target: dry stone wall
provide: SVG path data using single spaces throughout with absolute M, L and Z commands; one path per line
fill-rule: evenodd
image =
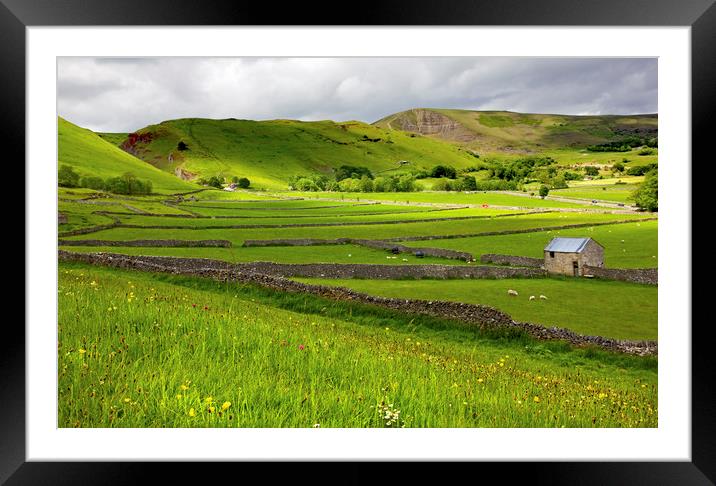
M 520 329 L 538 339 L 561 339 L 578 346 L 595 345 L 609 350 L 641 355 L 651 355 L 659 353 L 656 341 L 624 341 L 596 336 L 585 336 L 564 328 L 546 327 L 535 324 L 514 321 L 509 315 L 491 307 L 457 302 L 432 301 L 378 297 L 353 291 L 346 288 L 305 284 L 274 276 L 246 270 L 246 266 L 205 259 L 187 259 L 168 257 L 133 256 L 105 253 L 77 253 L 60 250 L 57 257 L 63 261 L 72 261 L 145 271 L 170 273 L 212 278 L 223 281 L 239 281 L 251 283 L 282 292 L 295 292 L 308 293 L 329 299 L 370 304 L 402 312 L 420 314 L 454 320 L 483 329 L 488 328 L 511 328 Z
M 583 269 L 585 275 L 591 275 L 595 277 L 643 284 L 658 285 L 658 268 L 634 269 L 605 268 L 601 267 L 593 267 L 585 266 Z
M 349 238 L 339 238 L 335 239 L 283 239 L 261 240 L 245 240 L 242 246 L 249 247 L 282 246 L 310 246 L 329 245 L 354 244 L 371 248 L 385 250 L 396 250 L 401 253 L 408 253 L 415 254 L 420 251 L 426 256 L 432 256 L 441 258 L 456 259 L 466 261 L 474 261 L 473 255 L 467 252 L 437 248 L 430 248 L 410 247 L 391 242 L 380 240 L 357 239 Z
M 481 263 L 489 263 L 501 265 L 505 265 L 527 267 L 541 267 L 544 263 L 543 259 L 529 257 L 499 254 L 483 254 L 480 258 Z
M 163 240 L 152 240 L 148 239 L 132 240 L 60 240 L 58 242 L 58 246 L 92 246 L 139 247 L 232 247 L 231 241 L 226 240 L 175 240 L 171 239 Z
M 529 233 L 586 227 L 621 224 L 647 221 L 659 219 L 657 218 L 642 218 L 640 219 L 631 219 L 614 221 L 587 223 L 578 223 L 566 225 L 528 228 L 522 229 L 482 232 L 465 234 L 433 235 L 387 238 L 382 241 L 421 241 L 441 239 L 450 239 L 474 237 Z

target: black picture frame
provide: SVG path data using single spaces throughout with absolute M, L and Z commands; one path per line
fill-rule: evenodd
M 3 158 L 7 160 L 25 160 L 25 28 L 32 26 L 206 25 L 416 25 L 655 26 L 691 26 L 692 47 L 692 160 L 709 161 L 710 119 L 715 111 L 716 61 L 716 7 L 713 0 L 518 0 L 432 2 L 424 0 L 383 1 L 370 4 L 277 3 L 236 1 L 156 0 L 151 2 L 136 0 L 0 0 L 0 87 Z M 716 406 L 712 384 L 716 369 L 709 339 L 709 319 L 692 320 L 692 462 L 606 462 L 492 463 L 468 464 L 470 471 L 454 470 L 487 477 L 496 472 L 509 483 L 520 477 L 532 484 L 713 484 L 716 480 Z M 94 463 L 25 462 L 25 333 L 15 320 L 7 320 L 3 332 L 3 351 L 0 355 L 0 484 L 67 484 L 81 482 L 108 484 L 133 484 L 142 482 L 158 471 L 165 482 L 188 478 L 189 469 L 185 466 L 150 463 Z M 353 463 L 342 468 L 341 476 L 330 482 L 360 484 L 377 480 L 367 469 Z M 692 305 L 707 301 L 706 289 L 692 283 Z M 401 471 L 401 482 L 424 475 L 423 465 L 413 465 L 409 473 Z M 219 477 L 229 465 L 213 465 L 211 475 Z M 300 469 L 302 477 L 311 467 L 282 471 L 290 479 Z M 278 469 L 271 467 L 272 479 L 278 479 Z M 700 248 L 693 239 L 692 252 Z

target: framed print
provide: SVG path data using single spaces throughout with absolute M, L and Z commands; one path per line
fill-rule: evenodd
M 556 484 L 646 483 L 707 485 L 716 479 L 708 326 L 693 316 L 693 294 L 706 299 L 703 285 L 692 284 L 692 175 L 708 154 L 707 129 L 713 101 L 715 9 L 710 1 L 633 3 L 587 2 L 578 11 L 567 1 L 456 3 L 449 9 L 422 2 L 381 4 L 346 18 L 225 1 L 198 10 L 196 3 L 83 2 L 3 1 L 0 11 L 6 161 L 26 161 L 26 330 L 13 337 L 3 359 L 2 480 L 10 484 L 66 482 L 87 473 L 126 484 L 141 480 L 149 463 L 181 461 L 351 461 L 349 483 L 370 479 L 357 464 L 378 461 L 459 461 L 501 472 L 510 461 L 510 476 Z

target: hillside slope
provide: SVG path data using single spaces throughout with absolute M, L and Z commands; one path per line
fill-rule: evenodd
M 609 142 L 629 136 L 656 137 L 658 133 L 658 118 L 657 114 L 637 115 L 623 115 L 578 116 L 543 114 L 526 114 L 504 111 L 482 111 L 418 108 L 393 114 L 375 122 L 374 126 L 389 130 L 399 130 L 417 133 L 433 138 L 448 141 L 483 152 L 530 152 L 565 148 L 582 149 L 589 145 Z
M 71 165 L 81 176 L 97 176 L 104 178 L 119 176 L 127 172 L 131 172 L 139 178 L 152 180 L 154 192 L 173 192 L 190 191 L 198 188 L 198 186 L 155 168 L 120 149 L 89 130 L 81 128 L 58 116 L 58 165 Z
M 293 175 L 321 173 L 330 176 L 334 169 L 343 165 L 366 166 L 374 173 L 383 172 L 389 174 L 402 167 L 427 168 L 439 164 L 449 164 L 459 168 L 470 166 L 476 160 L 470 152 L 452 144 L 415 134 L 384 129 L 357 121 L 339 123 L 331 121 L 304 122 L 292 120 L 257 121 L 232 119 L 220 120 L 190 118 L 167 121 L 146 127 L 128 135 L 120 148 L 165 171 L 190 179 L 201 176 L 248 177 L 254 187 L 285 189 L 288 178 Z M 184 142 L 188 148 L 179 151 L 178 142 Z M 401 166 L 400 161 L 410 161 L 409 165 Z

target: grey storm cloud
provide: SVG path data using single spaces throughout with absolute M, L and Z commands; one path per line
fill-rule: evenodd
M 74 123 L 97 131 L 128 132 L 165 120 L 187 117 L 256 119 L 345 120 L 375 121 L 392 113 L 416 107 L 469 109 L 583 115 L 657 113 L 657 58 L 529 58 L 507 57 L 365 58 L 102 58 L 64 57 L 58 59 L 58 114 Z

